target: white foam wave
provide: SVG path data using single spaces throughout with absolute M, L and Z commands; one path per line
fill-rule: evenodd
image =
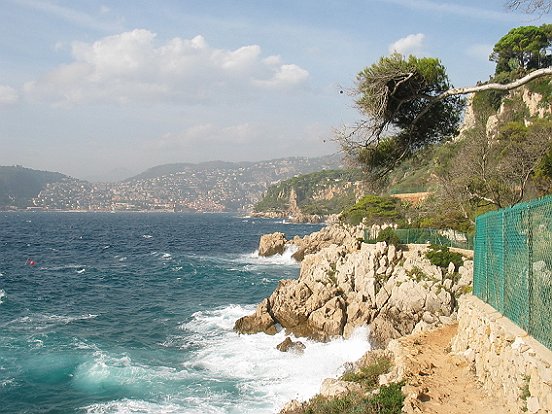
M 6 292 L 2 289 L 0 289 L 0 304 L 4 303 L 3 302 L 3 297 L 4 299 L 7 295 Z
M 41 270 L 60 271 L 71 270 L 75 270 L 77 271 L 86 268 L 86 266 L 81 264 L 66 264 L 66 265 L 47 267 L 40 267 Z
M 0 388 L 8 387 L 9 386 L 13 384 L 15 384 L 16 381 L 15 378 L 8 378 L 0 381 Z
M 105 393 L 106 391 L 114 393 L 122 393 L 130 397 L 142 398 L 146 395 L 171 395 L 178 399 L 180 389 L 185 380 L 189 379 L 190 375 L 187 371 L 171 367 L 151 365 L 145 365 L 135 362 L 126 354 L 114 356 L 101 351 L 95 351 L 91 358 L 78 365 L 72 376 L 72 386 L 89 394 Z M 107 412 L 126 412 L 124 411 L 117 411 L 120 407 L 116 410 Z
M 92 319 L 98 317 L 98 315 L 92 314 L 88 314 L 76 316 L 60 315 L 55 315 L 33 314 L 31 315 L 17 318 L 7 323 L 3 326 L 13 325 L 18 326 L 23 326 L 28 325 L 32 326 L 35 331 L 43 331 L 59 325 L 66 325 L 76 321 Z
M 345 363 L 359 359 L 370 347 L 367 328 L 358 329 L 349 340 L 338 339 L 327 343 L 320 343 L 301 338 L 307 347 L 302 355 L 295 353 L 282 353 L 276 349 L 276 345 L 285 339 L 285 335 L 283 331 L 273 336 L 263 334 L 249 335 L 239 335 L 231 330 L 236 319 L 252 311 L 253 307 L 230 306 L 224 309 L 208 312 L 197 312 L 191 322 L 184 324 L 181 328 L 194 333 L 203 340 L 202 346 L 196 351 L 190 361 L 184 364 L 189 370 L 197 370 L 214 379 L 236 381 L 242 400 L 239 408 L 235 412 L 256 414 L 273 412 L 292 399 L 306 400 L 318 392 L 323 379 L 337 376 L 343 372 Z
M 239 257 L 238 261 L 243 262 L 249 265 L 256 266 L 278 265 L 295 266 L 299 266 L 299 263 L 292 257 L 295 252 L 296 254 L 298 247 L 295 245 L 287 245 L 283 253 L 284 254 L 277 254 L 268 257 L 260 256 L 258 250 L 250 254 L 246 254 Z M 251 268 L 246 268 L 246 270 L 251 270 Z
M 182 408 L 180 405 L 168 403 L 155 403 L 139 400 L 122 399 L 105 403 L 99 403 L 84 407 L 85 412 L 89 414 L 133 414 L 137 413 L 144 414 L 150 413 L 155 414 L 161 414 L 165 413 L 170 414 L 177 413 L 182 414 Z

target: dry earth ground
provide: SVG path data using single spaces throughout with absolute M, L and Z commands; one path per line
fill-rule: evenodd
M 431 331 L 405 337 L 399 340 L 403 347 L 404 352 L 405 378 L 407 385 L 406 389 L 407 397 L 404 408 L 406 412 L 413 413 L 450 414 L 512 414 L 520 412 L 517 407 L 509 407 L 494 397 L 486 394 L 481 388 L 468 362 L 462 357 L 449 353 L 451 340 L 457 331 L 457 323 Z

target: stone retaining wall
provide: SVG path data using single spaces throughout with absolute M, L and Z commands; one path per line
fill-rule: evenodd
M 552 351 L 545 347 L 523 330 L 486 303 L 471 295 L 464 295 L 460 300 L 458 319 L 459 323 L 457 336 L 453 340 L 451 346 L 453 352 L 463 355 L 472 363 L 477 377 L 488 394 L 497 395 L 523 411 L 539 414 L 552 414 Z

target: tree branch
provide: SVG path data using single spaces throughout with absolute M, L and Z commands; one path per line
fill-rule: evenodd
M 517 88 L 537 78 L 548 76 L 552 76 L 552 68 L 542 68 L 534 71 L 522 78 L 507 84 L 491 83 L 473 87 L 459 88 L 452 88 L 434 97 L 423 110 L 419 112 L 412 122 L 412 126 L 416 124 L 420 118 L 428 112 L 432 105 L 451 96 L 459 95 L 463 95 L 490 90 L 509 91 Z
M 552 76 L 552 68 L 542 68 L 534 71 L 522 78 L 507 84 L 492 83 L 471 87 L 450 89 L 435 97 L 433 101 L 439 101 L 454 95 L 462 95 L 484 91 L 489 90 L 509 91 L 517 88 L 535 79 L 546 76 Z

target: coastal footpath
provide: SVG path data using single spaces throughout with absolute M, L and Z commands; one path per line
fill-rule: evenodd
M 356 327 L 369 324 L 373 350 L 352 365 L 342 377 L 325 380 L 316 398 L 329 401 L 356 395 L 372 396 L 391 384 L 401 384 L 404 399 L 402 410 L 407 413 L 525 413 L 552 414 L 552 353 L 517 326 L 471 294 L 473 263 L 467 250 L 460 266 L 451 263 L 446 267 L 432 265 L 427 256 L 429 249 L 427 245 L 407 245 L 398 249 L 383 242 L 371 245 L 360 242 L 361 227 L 346 227 L 335 224 L 305 237 L 286 240 L 282 233 L 266 234 L 261 240 L 259 254 L 278 254 L 291 247 L 302 264 L 298 280 L 282 280 L 271 295 L 260 303 L 255 312 L 236 321 L 235 328 L 240 333 L 264 332 L 273 335 L 280 327 L 290 334 L 326 341 L 338 336 L 348 337 Z M 383 359 L 389 361 L 389 368 L 376 376 L 376 388 L 365 388 L 357 381 Z M 303 414 L 311 402 L 292 401 L 282 409 L 281 414 Z M 300 352 L 303 344 L 286 339 L 291 352 Z

